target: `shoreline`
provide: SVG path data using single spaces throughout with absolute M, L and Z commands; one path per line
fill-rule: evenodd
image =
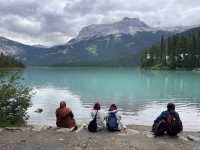
M 135 123 L 137 124 L 127 123 L 129 124 L 123 124 L 128 127 L 129 127 L 133 128 L 131 127 L 135 127 L 140 126 L 138 127 L 149 129 L 150 132 L 153 124 L 152 122 L 152 125 L 143 124 L 139 124 Z M 55 123 L 40 124 L 36 123 L 28 123 L 24 126 L 50 126 L 54 128 L 56 128 L 56 124 Z M 200 130 L 198 129 L 187 128 L 185 129 L 183 125 L 183 132 L 196 133 L 200 133 Z M 90 120 L 86 121 L 88 122 L 81 121 L 77 121 L 77 124 L 80 126 L 84 124 L 85 124 L 85 125 L 89 123 Z M 57 120 L 53 121 L 55 122 Z
M 100 131 L 102 132 L 92 133 L 88 132 L 87 129 L 80 125 L 79 124 L 79 129 L 71 133 L 69 129 L 60 128 L 56 128 L 48 126 L 38 126 L 30 126 L 14 128 L 0 128 L 0 144 L 1 150 L 12 150 L 10 149 L 19 150 L 66 150 L 70 149 L 75 150 L 81 150 L 85 149 L 92 150 L 100 150 L 104 149 L 109 150 L 113 149 L 118 150 L 126 149 L 141 150 L 191 150 L 195 150 L 200 149 L 200 136 L 199 132 L 187 132 L 185 131 L 179 134 L 178 137 L 172 138 L 167 136 L 159 137 L 154 137 L 150 131 L 150 127 L 146 126 L 132 125 L 128 126 L 126 132 L 124 131 L 111 133 L 106 130 Z

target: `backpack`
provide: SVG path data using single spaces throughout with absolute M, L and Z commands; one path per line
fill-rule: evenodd
M 167 117 L 167 130 L 168 134 L 174 136 L 178 134 L 180 131 L 181 133 L 182 128 L 182 124 L 179 117 L 178 116 L 175 112 L 170 112 Z
M 118 123 L 116 115 L 116 112 L 113 112 L 109 113 L 107 120 L 107 121 L 106 125 L 108 130 L 111 131 L 119 131 L 118 127 Z
M 160 121 L 154 122 L 154 123 L 152 127 L 152 132 L 153 132 L 155 136 L 163 136 L 166 130 L 166 121 L 163 119 L 158 120 Z
M 99 111 L 97 111 L 93 120 L 91 121 L 90 122 L 88 126 L 88 131 L 92 132 L 96 132 L 97 130 L 97 112 Z

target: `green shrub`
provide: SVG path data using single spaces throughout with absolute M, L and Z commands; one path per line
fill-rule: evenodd
M 19 74 L 13 74 L 11 75 L 6 75 L 0 76 L 0 125 L 1 127 L 6 126 L 19 126 L 23 125 L 28 118 L 28 116 L 26 112 L 28 108 L 29 106 L 30 108 L 31 98 L 31 89 L 26 87 L 20 83 L 21 78 L 17 75 Z

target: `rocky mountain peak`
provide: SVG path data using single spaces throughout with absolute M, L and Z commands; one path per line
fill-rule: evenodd
M 88 39 L 93 37 L 108 36 L 106 35 L 117 34 L 129 34 L 134 35 L 136 32 L 141 31 L 145 31 L 153 29 L 150 27 L 145 23 L 138 18 L 130 18 L 126 17 L 121 20 L 120 21 L 108 24 L 95 24 L 84 27 L 79 33 L 79 34 L 76 39 L 79 40 L 84 39 Z
M 137 27 L 147 27 L 145 28 L 149 27 L 146 23 L 142 21 L 138 18 L 131 18 L 125 17 L 119 22 L 126 24 L 127 25 L 131 25 Z

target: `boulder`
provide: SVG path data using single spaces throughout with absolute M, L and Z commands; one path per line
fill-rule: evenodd
M 43 111 L 43 109 L 42 108 L 38 108 L 38 109 L 33 112 L 39 113 L 42 113 Z

